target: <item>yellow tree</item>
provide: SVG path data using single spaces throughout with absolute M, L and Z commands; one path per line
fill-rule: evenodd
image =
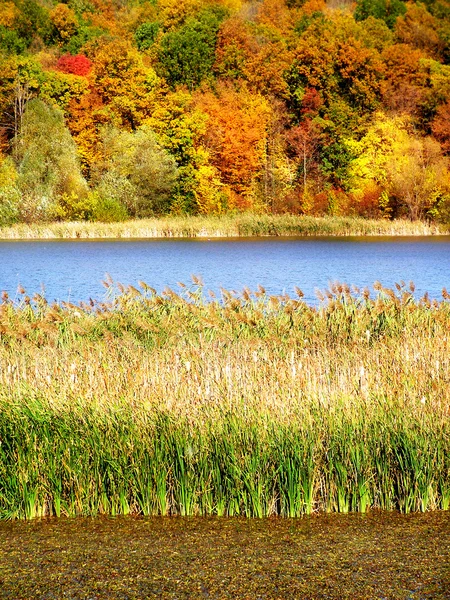
M 77 31 L 79 25 L 75 13 L 67 4 L 59 3 L 50 11 L 50 19 L 54 26 L 58 34 L 59 42 L 61 45 L 67 42 Z
M 365 136 L 359 141 L 351 140 L 347 142 L 355 158 L 349 166 L 349 182 L 352 192 L 362 200 L 366 192 L 376 189 L 379 191 L 378 199 L 379 207 L 387 216 L 393 211 L 398 214 L 407 214 L 412 220 L 435 214 L 441 201 L 448 193 L 450 181 L 447 158 L 443 156 L 439 144 L 431 138 L 418 136 L 414 131 L 408 118 L 398 116 L 390 117 L 382 113 L 377 113 Z
M 153 69 L 144 65 L 142 57 L 137 50 L 132 47 L 130 43 L 124 40 L 116 40 L 110 41 L 100 40 L 92 45 L 87 53 L 89 58 L 93 61 L 93 67 L 90 77 L 92 86 L 101 99 L 104 105 L 108 107 L 110 111 L 116 115 L 120 125 L 132 129 L 137 128 L 152 111 L 152 106 L 159 81 Z
M 171 154 L 175 159 L 178 166 L 178 179 L 172 195 L 171 211 L 178 214 L 185 213 L 199 213 L 207 214 L 224 212 L 227 206 L 227 199 L 217 169 L 210 160 L 210 154 L 203 144 L 207 128 L 207 115 L 194 103 L 192 95 L 185 90 L 179 90 L 160 97 L 154 108 L 151 116 L 146 120 L 146 124 L 156 132 L 161 143 Z

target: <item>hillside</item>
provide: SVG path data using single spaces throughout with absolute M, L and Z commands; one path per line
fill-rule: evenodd
M 404 2 L 400 0 L 360 0 L 356 2 L 312 0 L 90 0 L 11 0 L 0 3 L 0 225 L 58 220 L 116 221 L 166 214 L 282 213 L 421 219 L 450 222 L 450 1 Z

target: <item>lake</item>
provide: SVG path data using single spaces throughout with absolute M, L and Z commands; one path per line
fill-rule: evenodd
M 317 303 L 315 289 L 325 289 L 330 282 L 338 281 L 361 287 L 370 286 L 377 280 L 389 287 L 402 280 L 416 283 L 416 297 L 428 292 L 432 298 L 440 298 L 443 286 L 450 288 L 450 236 L 432 237 L 260 238 L 216 239 L 180 239 L 110 240 L 4 241 L 0 242 L 0 289 L 5 290 L 14 298 L 20 283 L 30 295 L 41 290 L 44 285 L 47 300 L 79 302 L 91 298 L 104 300 L 106 291 L 101 282 L 107 273 L 117 282 L 136 285 L 141 279 L 161 292 L 166 286 L 177 288 L 177 282 L 191 284 L 191 274 L 202 276 L 206 289 L 219 291 L 220 287 L 240 292 L 245 287 L 255 290 L 260 283 L 270 294 L 293 293 L 296 285 L 303 290 L 308 303 Z

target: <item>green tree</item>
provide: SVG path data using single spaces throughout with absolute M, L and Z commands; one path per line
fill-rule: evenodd
M 161 74 L 173 88 L 178 84 L 184 84 L 191 90 L 199 86 L 202 81 L 210 77 L 215 60 L 215 50 L 220 23 L 227 13 L 219 7 L 203 10 L 195 17 L 190 18 L 183 27 L 177 31 L 167 33 L 162 40 L 158 57 L 159 61 L 158 69 Z
M 391 28 L 393 28 L 398 17 L 406 13 L 406 4 L 400 0 L 358 0 L 354 14 L 355 19 L 359 21 L 365 20 L 370 16 L 383 20 Z
M 134 35 L 134 39 L 138 49 L 142 51 L 146 50 L 152 46 L 155 41 L 158 34 L 160 30 L 160 22 L 147 22 L 140 25 L 137 29 Z
M 170 212 L 170 197 L 178 175 L 175 160 L 158 142 L 155 134 L 150 128 L 143 126 L 134 132 L 120 131 L 114 128 L 107 128 L 104 132 L 105 159 L 102 176 L 99 185 L 99 191 L 127 204 L 126 208 L 132 216 L 143 217 Z M 126 194 L 120 199 L 121 192 Z
M 20 130 L 14 141 L 14 156 L 18 171 L 17 183 L 22 195 L 20 208 L 21 218 L 27 221 L 52 218 L 59 199 L 65 195 L 84 196 L 87 192 L 87 185 L 81 174 L 76 148 L 69 131 L 65 125 L 63 115 L 59 109 L 50 107 L 37 98 L 28 102 L 25 109 Z
M 17 33 L 19 37 L 23 39 L 28 47 L 36 36 L 48 41 L 51 36 L 53 28 L 50 18 L 49 11 L 36 0 L 17 0 L 16 3 L 18 9 L 17 16 L 14 21 L 13 28 Z

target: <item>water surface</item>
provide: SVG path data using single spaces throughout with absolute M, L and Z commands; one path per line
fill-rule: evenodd
M 259 283 L 271 294 L 292 293 L 295 286 L 300 286 L 309 302 L 316 302 L 315 289 L 325 289 L 331 281 L 339 281 L 358 286 L 370 286 L 377 280 L 390 287 L 402 280 L 415 282 L 418 296 L 428 291 L 431 297 L 440 298 L 443 286 L 450 288 L 450 236 L 433 237 L 406 237 L 291 238 L 188 239 L 116 240 L 101 241 L 81 240 L 33 241 L 0 241 L 0 288 L 14 297 L 19 283 L 30 293 L 39 292 L 44 285 L 48 300 L 69 301 L 86 300 L 90 297 L 103 300 L 105 290 L 101 283 L 108 272 L 115 281 L 135 285 L 141 279 L 161 292 L 165 286 L 176 287 L 177 282 L 190 283 L 192 274 L 201 275 L 207 289 L 217 291 L 221 288 L 240 291 L 246 286 L 254 291 Z

